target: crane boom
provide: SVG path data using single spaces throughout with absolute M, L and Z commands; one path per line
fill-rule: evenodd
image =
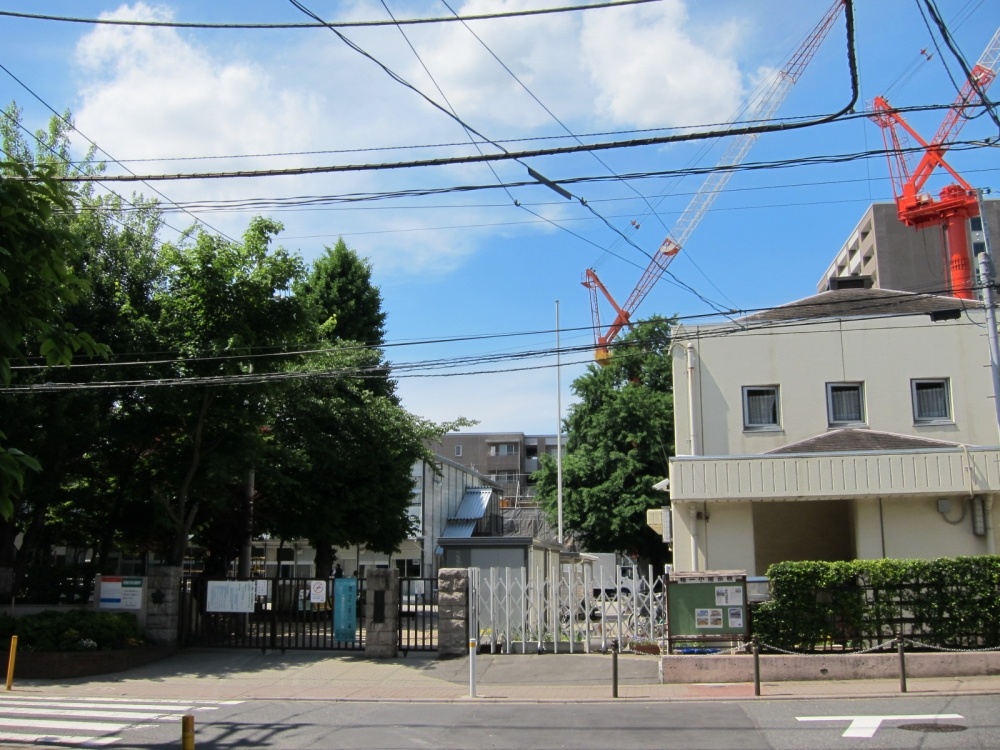
M 593 269 L 586 269 L 583 285 L 590 290 L 595 336 L 595 355 L 598 362 L 603 363 L 609 359 L 609 346 L 624 327 L 630 324 L 632 315 L 680 251 L 733 175 L 734 168 L 742 162 L 760 134 L 747 133 L 734 138 L 718 162 L 716 170 L 709 174 L 676 223 L 673 232 L 669 233 L 653 256 L 647 268 L 623 305 L 619 307 Z M 750 121 L 766 121 L 772 117 L 810 62 L 843 8 L 846 0 L 836 0 L 781 70 L 774 73 L 761 85 L 747 105 Z M 606 332 L 601 333 L 598 299 L 599 290 L 616 311 L 615 319 Z
M 944 227 L 944 244 L 949 257 L 951 293 L 962 298 L 972 299 L 971 267 L 968 257 L 966 220 L 978 214 L 978 201 L 970 184 L 945 161 L 944 156 L 975 108 L 982 106 L 987 90 L 996 77 L 1000 56 L 1000 29 L 998 29 L 963 85 L 933 138 L 928 142 L 882 97 L 874 98 L 872 118 L 881 128 L 886 149 L 891 181 L 899 219 L 906 225 L 920 229 L 933 225 Z M 924 192 L 927 181 L 938 166 L 948 172 L 956 182 L 941 189 L 938 200 Z M 909 168 L 907 134 L 920 145 L 924 152 L 915 168 Z

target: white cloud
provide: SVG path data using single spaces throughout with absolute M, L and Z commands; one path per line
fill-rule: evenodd
M 82 86 L 76 116 L 80 129 L 121 159 L 335 150 L 463 141 L 461 128 L 336 38 L 322 30 L 246 36 L 155 28 L 98 26 L 83 36 L 75 52 Z M 507 66 L 575 132 L 609 125 L 621 128 L 721 120 L 733 109 L 741 90 L 741 77 L 722 40 L 734 36 L 735 29 L 717 24 L 712 45 L 690 32 L 681 0 L 665 0 L 645 8 L 623 8 L 475 23 L 472 27 Z M 443 224 L 491 224 L 497 212 L 472 208 L 449 215 L 361 211 L 274 213 L 295 237 L 327 237 L 286 243 L 311 255 L 340 235 L 364 237 L 362 251 L 384 275 L 445 275 L 462 269 L 483 243 L 502 234 L 495 228 L 469 229 L 442 234 L 423 230 Z M 407 35 L 460 116 L 491 138 L 557 133 L 561 130 L 460 23 L 405 27 Z M 490 184 L 495 178 L 483 165 L 476 166 L 247 180 L 158 183 L 173 200 L 341 194 L 461 184 Z M 409 149 L 231 161 L 155 162 L 133 167 L 138 171 L 180 172 L 386 161 L 446 155 L 441 149 Z M 396 28 L 350 29 L 347 36 L 435 99 L 442 99 Z M 167 20 L 173 16 L 170 7 L 139 2 L 121 6 L 108 16 Z M 473 0 L 455 9 L 464 14 L 528 8 L 527 0 Z M 208 221 L 230 234 L 241 232 L 249 216 L 241 214 L 206 214 Z M 382 17 L 385 10 L 369 2 L 337 7 L 337 16 Z M 523 166 L 499 165 L 502 178 L 524 179 Z M 539 208 L 557 218 L 570 207 Z M 507 229 L 507 237 L 545 227 Z M 473 201 L 485 195 L 507 201 L 501 193 L 477 193 Z M 556 172 L 572 172 L 567 161 Z

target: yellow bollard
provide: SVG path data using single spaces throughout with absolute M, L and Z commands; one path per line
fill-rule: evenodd
M 182 717 L 182 750 L 195 750 L 194 719 L 193 715 L 188 714 Z
M 11 636 L 9 657 L 6 684 L 6 690 L 9 691 L 12 689 L 14 674 L 18 636 L 16 635 Z

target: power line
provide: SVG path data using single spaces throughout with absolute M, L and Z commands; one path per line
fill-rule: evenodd
M 0 63 L 0 68 L 53 114 L 58 119 L 81 136 L 95 149 L 106 155 L 113 162 L 117 163 L 114 157 L 77 128 L 75 124 L 57 111 L 37 93 L 10 71 L 7 67 Z M 101 175 L 89 175 L 55 177 L 56 181 L 78 182 L 92 182 L 103 183 L 107 180 Z M 141 182 L 170 204 L 174 202 L 158 189 L 148 184 L 148 181 L 137 175 L 127 166 L 123 164 L 118 164 L 127 171 L 134 181 Z M 189 211 L 184 211 L 197 223 L 201 224 L 234 243 L 238 242 L 220 230 L 203 221 Z M 111 181 L 120 181 L 111 177 Z M 127 200 L 118 195 L 123 200 Z
M 460 21 L 477 21 L 565 13 L 643 4 L 663 1 L 659 0 L 616 0 L 612 2 L 603 2 L 583 5 L 466 15 L 459 18 L 451 17 L 438 17 L 407 19 L 395 21 L 343 21 L 303 23 L 223 23 L 187 22 L 73 17 L 0 11 L 0 16 L 37 20 L 97 25 L 110 25 L 144 27 L 244 30 L 310 29 L 326 27 L 347 28 L 376 27 L 394 25 L 438 24 Z

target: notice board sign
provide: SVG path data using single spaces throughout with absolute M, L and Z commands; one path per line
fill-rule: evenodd
M 357 586 L 358 582 L 356 578 L 334 578 L 334 602 L 333 617 L 334 639 L 338 641 L 354 642 L 357 637 Z
M 732 640 L 734 636 L 745 636 L 749 634 L 747 612 L 746 571 L 701 571 L 681 572 L 673 571 L 667 577 L 667 601 L 669 638 L 671 643 L 682 640 L 700 641 L 711 640 Z
M 206 612 L 250 613 L 254 611 L 256 583 L 252 580 L 247 581 L 207 581 L 207 591 Z
M 142 608 L 144 588 L 144 578 L 136 576 L 102 576 L 100 582 L 99 608 L 106 609 L 121 609 L 138 610 Z

